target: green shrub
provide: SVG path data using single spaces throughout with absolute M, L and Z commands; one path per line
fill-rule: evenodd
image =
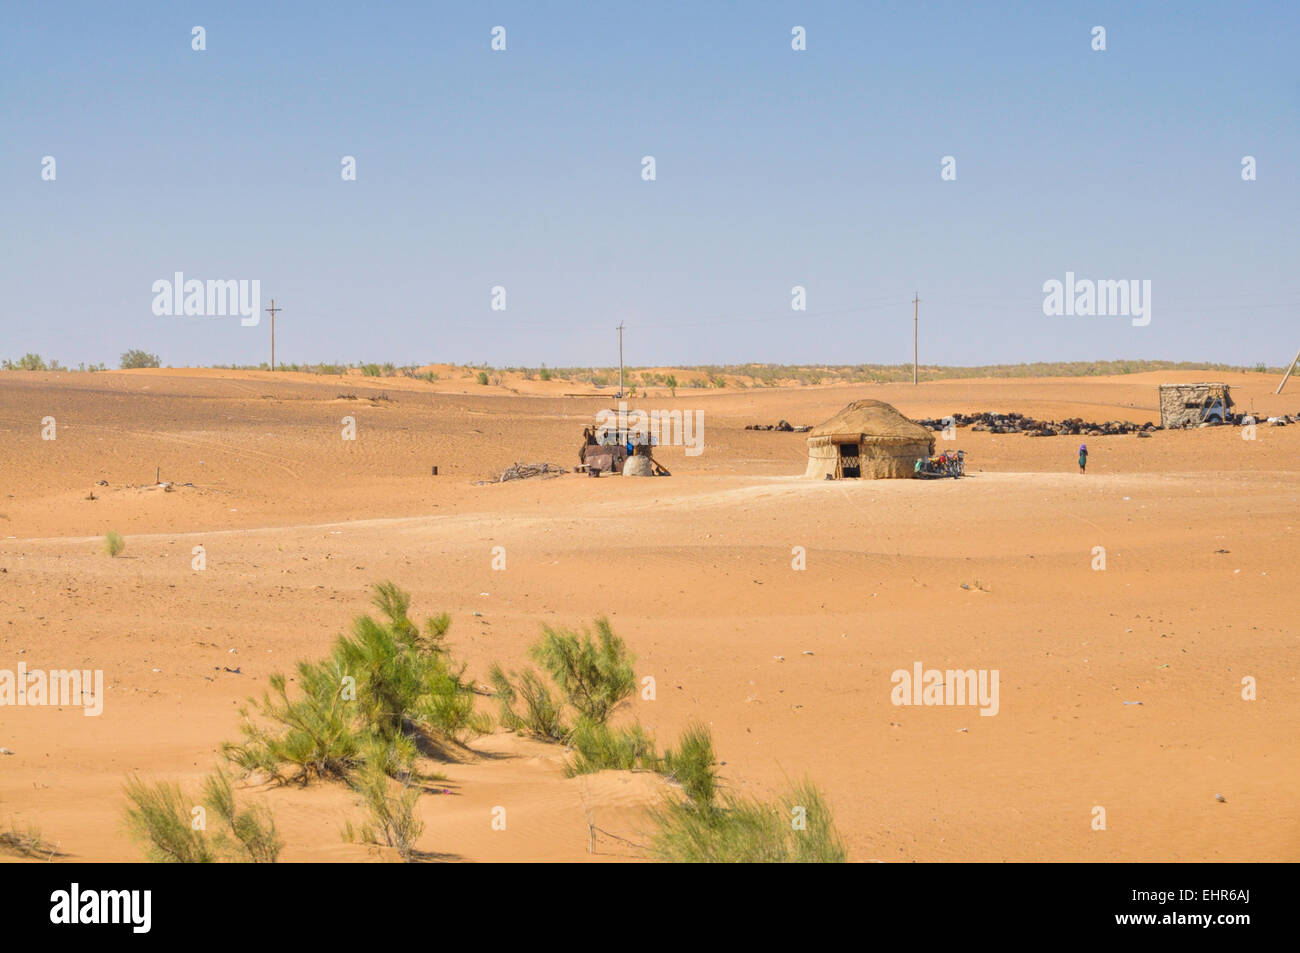
M 207 813 L 225 826 L 209 836 L 205 830 L 208 823 L 196 824 L 196 805 L 188 799 L 177 784 L 161 782 L 149 786 L 136 777 L 127 778 L 126 793 L 131 804 L 126 811 L 127 828 L 132 837 L 143 842 L 149 861 L 171 863 L 209 863 L 219 861 L 275 863 L 283 846 L 270 811 L 262 806 L 242 811 L 237 808 L 231 779 L 220 768 L 203 783 L 202 803 Z
M 555 699 L 547 685 L 533 669 L 527 669 L 517 676 L 517 684 L 513 683 L 499 665 L 494 664 L 489 675 L 494 691 L 494 696 L 500 704 L 499 721 L 503 727 L 549 741 L 563 741 L 569 734 L 562 712 L 563 705 Z M 524 707 L 522 713 L 515 711 L 515 702 L 522 698 Z
M 464 681 L 464 668 L 452 669 L 444 643 L 451 619 L 447 614 L 428 618 L 423 632 L 409 619 L 410 595 L 390 582 L 376 585 L 372 602 L 388 620 L 382 624 L 365 615 L 355 620 L 351 636 L 338 639 L 333 656 L 339 666 L 355 676 L 360 715 L 366 727 L 389 742 L 397 735 L 423 729 L 437 738 L 462 745 L 469 735 L 489 730 L 488 720 L 475 714 L 473 689 Z
M 362 376 L 377 377 L 381 376 L 381 369 L 379 365 L 374 363 L 370 363 L 361 365 Z
M 105 550 L 111 557 L 115 557 L 124 551 L 126 545 L 125 540 L 121 534 L 115 531 L 109 531 L 104 538 L 104 542 Z
M 624 642 L 614 634 L 608 619 L 596 619 L 596 641 L 586 629 L 581 638 L 571 630 L 543 627 L 543 638 L 531 648 L 531 655 L 548 673 L 580 716 L 597 723 L 604 723 L 612 712 L 635 690 L 635 680 L 633 666 L 634 658 L 628 654 Z
M 624 728 L 614 728 L 581 717 L 572 732 L 569 741 L 574 751 L 574 757 L 565 767 L 565 776 L 570 777 L 605 770 L 657 769 L 661 761 L 656 754 L 653 740 L 638 723 Z
M 495 697 L 500 704 L 500 722 L 505 728 L 530 734 L 543 740 L 568 741 L 572 732 L 565 707 L 572 708 L 577 721 L 603 726 L 611 714 L 635 689 L 633 657 L 629 655 L 622 640 L 615 635 L 607 619 L 596 619 L 596 639 L 586 629 L 581 637 L 572 631 L 544 626 L 542 638 L 530 648 L 530 654 L 558 688 L 563 699 L 558 700 L 542 677 L 534 669 L 526 669 L 512 680 L 499 665 L 493 665 L 490 675 Z M 522 700 L 522 710 L 515 707 Z
M 271 676 L 272 692 L 255 704 L 255 719 L 244 709 L 243 742 L 224 747 L 226 757 L 248 771 L 261 770 L 280 780 L 286 767 L 294 772 L 288 779 L 306 783 L 314 778 L 343 779 L 371 758 L 377 749 L 385 752 L 384 770 L 394 776 L 411 770 L 419 740 L 463 744 L 471 735 L 488 731 L 491 720 L 475 712 L 474 689 L 464 680 L 464 668 L 453 669 L 444 642 L 451 618 L 445 614 L 428 619 L 423 632 L 409 619 L 410 595 L 390 582 L 375 585 L 372 601 L 385 618 L 385 622 L 363 615 L 354 620 L 350 634 L 338 637 L 329 659 L 321 663 L 298 663 L 299 698 L 289 699 L 283 674 Z
M 219 768 L 205 779 L 203 787 L 204 805 L 223 822 L 227 830 L 219 830 L 213 837 L 218 854 L 253 863 L 275 863 L 283 847 L 271 812 L 263 805 L 241 811 L 237 807 L 232 783 L 225 771 Z
M 542 381 L 549 381 L 552 379 L 553 375 L 552 371 L 543 364 L 540 369 L 538 375 Z
M 253 709 L 259 720 L 254 720 L 248 707 L 241 708 L 243 743 L 223 745 L 224 756 L 247 771 L 262 771 L 275 780 L 291 780 L 306 784 L 313 779 L 343 778 L 362 761 L 363 740 L 352 724 L 357 703 L 349 697 L 351 685 L 345 680 L 348 673 L 333 661 L 326 663 L 299 662 L 297 667 L 300 696 L 292 700 L 288 697 L 286 678 L 281 672 L 270 677 L 271 692 L 264 693 L 261 702 L 252 701 Z M 286 766 L 297 772 L 288 778 L 283 775 Z
M 158 356 L 139 349 L 131 349 L 121 355 L 119 366 L 123 369 L 156 368 L 160 367 L 160 360 Z
M 717 789 L 714 751 L 710 732 L 702 725 L 696 724 L 688 727 L 682 736 L 677 748 L 665 751 L 662 761 L 664 770 L 669 778 L 677 781 L 688 799 L 698 807 L 704 808 L 713 804 Z
M 483 385 L 487 385 L 489 382 L 489 377 L 486 371 L 479 371 L 476 377 L 478 384 Z
M 425 828 L 416 811 L 421 792 L 415 784 L 413 775 L 409 772 L 402 775 L 397 783 L 398 789 L 396 795 L 390 791 L 394 785 L 380 758 L 371 757 L 355 779 L 354 787 L 367 811 L 367 818 L 357 828 L 348 820 L 344 830 L 344 839 L 350 842 L 381 844 L 395 848 L 403 861 L 409 862 L 415 853 L 415 844 Z
M 179 785 L 165 782 L 147 785 L 137 777 L 130 777 L 126 783 L 126 795 L 134 806 L 127 809 L 126 818 L 128 831 L 132 837 L 144 843 L 147 857 L 151 862 L 192 863 L 212 863 L 215 859 L 212 848 L 201 832 L 192 826 L 192 802 L 185 797 Z
M 768 803 L 726 796 L 718 806 L 702 807 L 689 799 L 675 799 L 650 813 L 658 828 L 651 842 L 651 853 L 656 859 L 672 862 L 745 863 L 843 863 L 848 856 L 823 795 L 812 785 L 803 781 L 775 802 Z

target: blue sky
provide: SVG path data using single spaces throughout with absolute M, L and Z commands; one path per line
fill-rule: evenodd
M 243 328 L 237 318 L 156 317 L 151 284 L 180 270 L 190 279 L 260 279 L 263 305 L 278 300 L 277 355 L 281 361 L 489 362 L 496 365 L 606 365 L 617 360 L 616 324 L 626 322 L 626 359 L 634 365 L 760 362 L 900 363 L 911 359 L 911 294 L 920 292 L 922 362 L 958 364 L 1129 357 L 1283 364 L 1300 344 L 1299 6 L 1292 3 L 702 3 L 321 4 L 317 3 L 7 3 L 0 13 L 0 174 L 5 227 L 0 252 L 0 357 L 35 351 L 68 363 L 106 361 L 139 346 L 174 364 L 258 363 L 269 355 L 268 327 Z M 1125 317 L 1045 317 L 1042 284 L 1069 271 L 1086 278 L 1151 280 L 1152 323 L 1137 328 Z M 807 312 L 790 310 L 792 286 L 807 287 Z M 792 26 L 807 28 L 807 51 L 791 50 Z M 490 50 L 493 26 L 506 27 L 507 51 Z M 357 181 L 341 179 L 342 156 L 356 156 Z M 491 310 L 491 288 L 506 287 L 507 311 Z M 1257 158 L 1257 181 L 1241 180 L 1244 155 Z M 641 180 L 642 156 L 655 156 L 657 180 Z M 955 156 L 957 180 L 941 181 L 940 162 Z M 1091 50 L 1093 26 L 1106 27 L 1106 51 Z M 204 26 L 207 50 L 191 50 L 192 26 Z M 41 180 L 42 157 L 56 159 L 56 180 Z

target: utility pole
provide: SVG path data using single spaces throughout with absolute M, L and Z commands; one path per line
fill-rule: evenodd
M 1282 380 L 1279 385 L 1275 394 L 1280 394 L 1295 367 L 1297 361 L 1300 361 L 1300 352 L 1298 352 L 1296 356 L 1290 364 Z
M 617 328 L 619 335 L 620 382 L 618 397 L 622 399 L 624 395 L 624 378 L 623 355 L 623 335 L 624 325 L 621 321 Z
M 271 317 L 271 370 L 275 371 L 275 316 L 277 312 L 283 310 L 275 308 L 275 300 L 271 298 L 271 306 L 266 311 L 270 313 Z
M 919 300 L 918 294 L 914 291 L 914 366 L 913 383 L 915 387 L 918 383 L 918 322 Z

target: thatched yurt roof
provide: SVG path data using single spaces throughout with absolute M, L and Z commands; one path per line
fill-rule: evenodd
M 873 444 L 908 443 L 931 443 L 933 438 L 929 431 L 905 417 L 891 405 L 872 399 L 861 399 L 851 403 L 824 423 L 811 429 L 808 439 L 809 446 L 846 442 Z
M 862 399 L 851 403 L 837 414 L 809 432 L 806 477 L 816 479 L 864 478 L 869 479 L 913 478 L 915 460 L 933 453 L 934 441 L 931 432 L 908 419 L 891 406 L 878 400 Z

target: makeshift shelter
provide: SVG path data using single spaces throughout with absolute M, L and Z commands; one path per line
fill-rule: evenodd
M 810 431 L 808 439 L 808 463 L 805 477 L 819 479 L 863 478 L 868 479 L 913 478 L 916 459 L 930 456 L 934 450 L 934 439 L 932 433 L 905 417 L 892 406 L 878 400 L 862 399 L 851 403 L 833 417 Z
M 1221 423 L 1226 421 L 1233 406 L 1228 384 L 1206 382 L 1190 384 L 1162 384 L 1159 388 L 1162 428 L 1169 429 L 1191 427 L 1206 421 Z

